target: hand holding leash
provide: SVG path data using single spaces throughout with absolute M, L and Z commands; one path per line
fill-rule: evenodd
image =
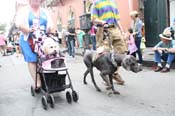
M 29 27 L 29 33 L 33 33 L 35 30 L 34 26 L 33 25 L 30 29 Z
M 103 25 L 104 29 L 108 29 L 109 28 L 109 24 L 107 23 L 106 23 Z

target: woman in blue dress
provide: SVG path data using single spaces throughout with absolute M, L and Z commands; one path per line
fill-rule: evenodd
M 45 1 L 43 0 L 29 0 L 29 7 L 21 9 L 20 10 L 17 15 L 16 20 L 16 25 L 19 29 L 21 31 L 20 40 L 20 47 L 24 56 L 24 60 L 28 63 L 28 68 L 31 75 L 35 82 L 36 78 L 36 63 L 37 59 L 36 55 L 32 50 L 30 46 L 28 41 L 29 35 L 32 32 L 39 28 L 45 29 L 47 31 L 51 31 L 52 23 L 51 19 L 47 11 L 44 9 L 40 7 L 41 2 Z M 37 78 L 37 86 L 34 88 L 38 89 L 41 87 L 41 83 L 40 78 Z M 37 75 L 38 77 L 40 76 L 38 75 Z

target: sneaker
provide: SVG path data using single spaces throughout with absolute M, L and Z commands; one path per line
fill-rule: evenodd
M 159 66 L 157 66 L 154 71 L 157 72 L 161 71 L 163 68 Z
M 41 88 L 40 87 L 36 87 L 38 88 L 35 88 L 35 91 L 37 94 L 41 92 Z
M 102 84 L 106 86 L 108 86 L 106 82 L 103 81 Z
M 120 85 L 124 85 L 125 83 L 125 81 L 121 80 L 122 81 L 118 81 L 117 84 Z
M 114 74 L 113 79 L 116 80 L 117 84 L 120 85 L 124 85 L 125 81 L 123 80 L 119 74 Z
M 162 69 L 161 72 L 163 73 L 170 72 L 170 69 L 166 67 Z
M 72 58 L 73 57 L 69 55 L 68 58 Z

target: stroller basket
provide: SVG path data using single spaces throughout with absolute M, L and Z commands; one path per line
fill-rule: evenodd
M 50 93 L 64 91 L 66 89 L 65 84 L 66 86 L 66 81 L 65 81 L 66 79 L 65 80 L 66 75 L 67 74 L 58 74 L 58 72 L 53 72 L 55 73 L 43 73 L 41 74 L 40 72 L 40 76 L 44 76 L 46 78 L 42 78 L 41 77 L 42 88 L 45 92 L 46 90 L 48 88 L 49 92 Z M 46 89 L 46 86 L 44 85 L 47 85 L 47 87 Z M 46 80 L 44 81 L 43 79 L 44 79 Z M 46 84 L 44 84 L 45 82 Z
M 63 70 L 67 69 L 65 61 L 65 59 L 60 57 L 55 58 L 51 59 L 50 59 L 43 62 L 42 63 L 42 68 L 47 71 L 48 70 L 52 71 L 51 70 L 53 71 L 54 69 L 56 71 Z

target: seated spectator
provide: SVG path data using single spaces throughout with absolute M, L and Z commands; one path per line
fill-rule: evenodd
M 155 53 L 155 62 L 157 65 L 155 69 L 155 72 L 157 72 L 161 71 L 163 73 L 168 72 L 170 71 L 170 67 L 173 61 L 175 61 L 175 40 L 172 40 L 170 28 L 169 27 L 165 29 L 162 34 L 159 35 L 159 36 L 161 40 L 153 49 L 153 50 Z M 163 67 L 161 63 L 161 59 L 164 59 L 162 60 L 166 61 L 166 63 L 164 67 Z

